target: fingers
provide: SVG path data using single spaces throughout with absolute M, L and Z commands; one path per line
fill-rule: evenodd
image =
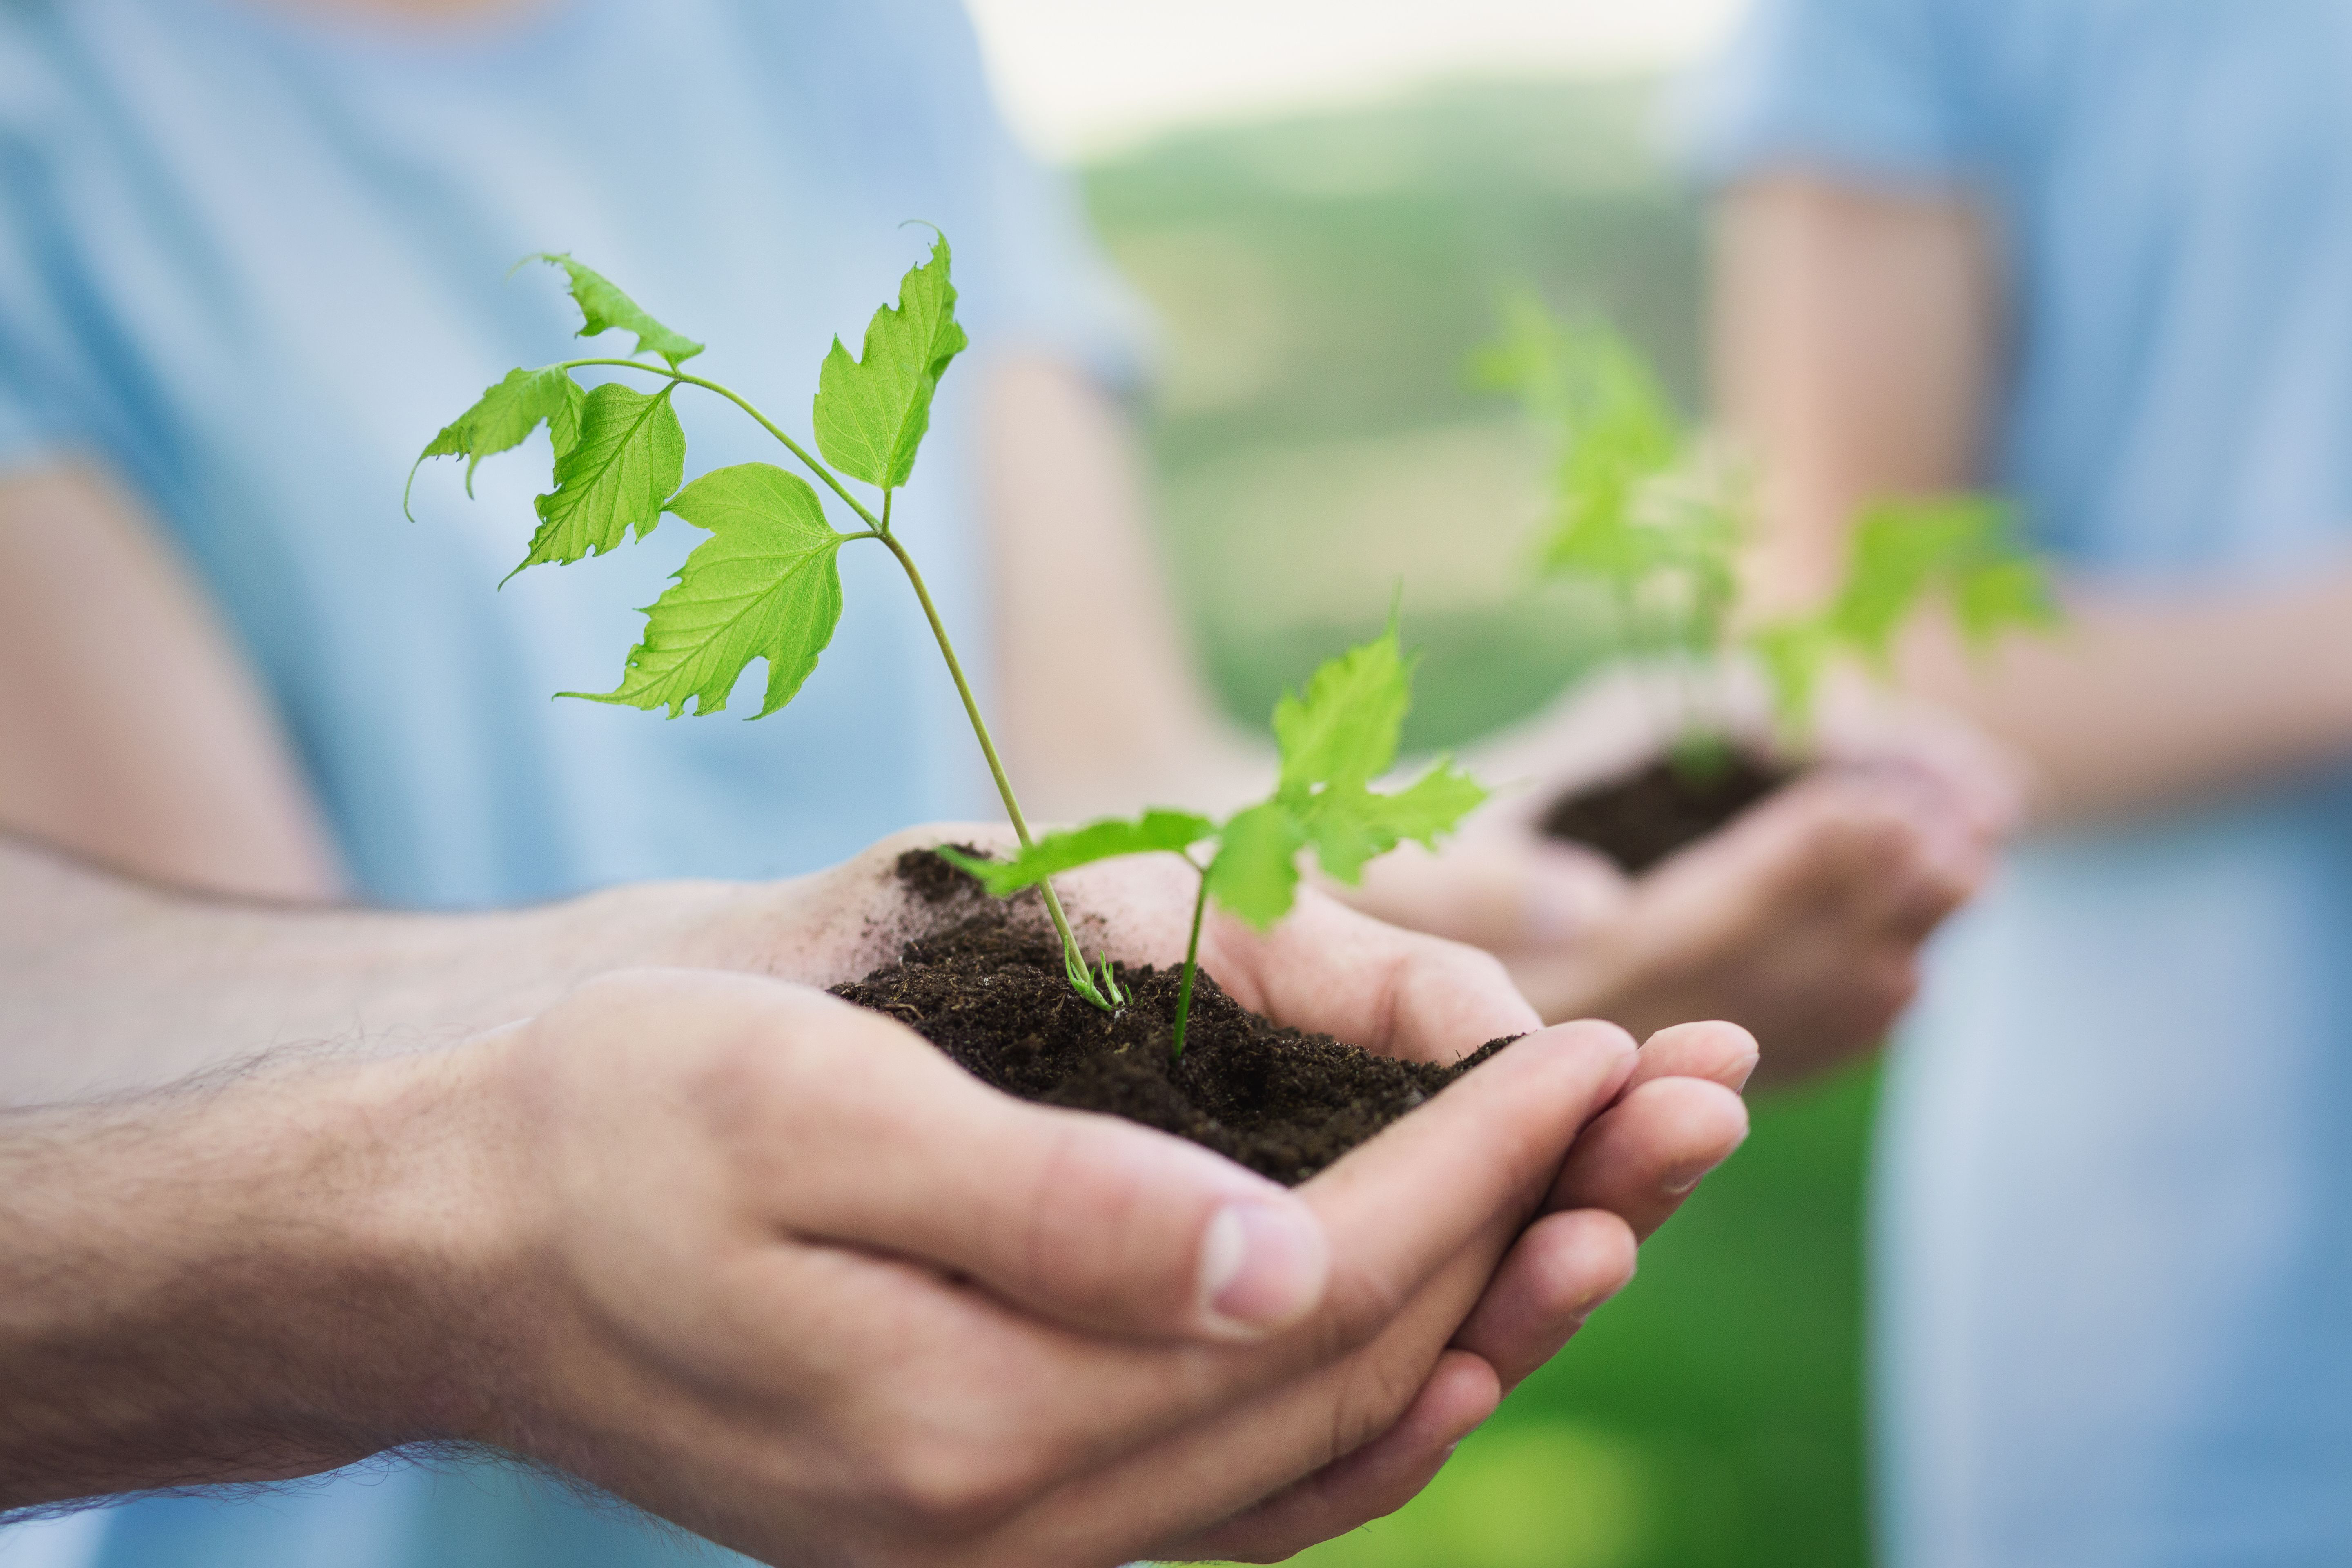
M 1301 1189 L 1326 1221 L 1339 1262 L 1318 1326 L 1344 1346 L 1359 1343 L 1466 1240 L 1502 1223 L 1515 1230 L 1582 1129 L 1617 1097 L 1634 1066 L 1631 1037 L 1612 1025 L 1586 1021 L 1542 1030 L 1500 1052 Z
M 1503 1392 L 1494 1369 L 1475 1354 L 1452 1350 L 1443 1356 L 1410 1407 L 1392 1427 L 1369 1444 L 1225 1522 L 1167 1551 L 1170 1557 L 1259 1563 L 1281 1562 L 1306 1548 L 1395 1511 L 1428 1486 L 1459 1443 L 1494 1413 Z
M 1507 1391 L 1559 1351 L 1593 1309 L 1621 1289 L 1633 1272 L 1635 1245 L 1663 1224 L 1701 1178 L 1735 1151 L 1747 1131 L 1746 1109 L 1736 1094 L 1758 1063 L 1756 1045 L 1746 1031 L 1727 1024 L 1701 1022 L 1664 1030 L 1646 1043 L 1619 1101 L 1590 1126 L 1569 1158 L 1547 1206 L 1556 1210 L 1520 1237 L 1454 1342 L 1495 1365 Z
M 1591 1125 L 1567 1160 L 1547 1206 L 1556 1209 L 1600 1208 L 1622 1218 L 1639 1239 L 1646 1239 L 1672 1215 L 1704 1176 L 1722 1163 L 1746 1140 L 1748 1125 L 1745 1104 L 1737 1094 L 1717 1083 L 1685 1078 L 1663 1078 L 1635 1087 Z
M 1595 1208 L 1549 1215 L 1521 1235 L 1454 1342 L 1492 1365 L 1506 1393 L 1559 1352 L 1593 1310 L 1624 1289 L 1635 1272 L 1637 1242 L 1630 1225 L 1618 1215 Z
M 1065 1325 L 1118 1335 L 1237 1341 L 1260 1338 L 1298 1322 L 1324 1299 L 1330 1247 L 1318 1216 L 1292 1193 L 1193 1144 L 1121 1120 L 1023 1103 L 986 1087 L 887 1017 L 824 997 L 797 1007 L 793 1027 L 828 1037 L 805 1055 L 822 1068 L 791 1088 L 815 1101 L 794 1119 L 799 1131 L 777 1216 L 803 1237 L 912 1257 L 974 1278 L 1005 1299 Z
M 1759 1061 L 1759 1048 L 1753 1034 L 1733 1023 L 1713 1021 L 1681 1024 L 1657 1031 L 1643 1045 L 1628 1084 L 1629 1089 L 1656 1079 L 1674 1077 L 1714 1081 L 1737 1093 L 1743 1089 Z
M 1387 1054 L 1437 1062 L 1454 1062 L 1490 1040 L 1528 1033 L 1542 1024 L 1496 959 L 1475 949 L 1383 925 L 1310 889 L 1303 889 L 1292 915 L 1264 937 L 1225 916 L 1213 919 L 1204 940 L 1204 963 L 1237 998 L 1285 1025 L 1327 1033 Z

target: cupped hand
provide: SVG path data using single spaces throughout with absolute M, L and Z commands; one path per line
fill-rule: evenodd
M 1295 1194 L 1148 1129 L 1014 1102 L 972 1081 L 891 1022 L 793 987 L 697 974 L 607 981 L 512 1036 L 513 1082 L 559 1085 L 612 1056 L 619 1081 L 592 1072 L 577 1103 L 520 1091 L 539 1134 L 509 1140 L 537 1180 L 538 1229 L 568 1237 L 555 1277 L 589 1297 L 533 1325 L 541 1396 L 508 1403 L 527 1433 L 574 1435 L 530 1449 L 731 1543 L 769 1553 L 806 1539 L 843 1542 L 847 1561 L 1109 1562 L 1141 1550 L 1276 1555 L 1394 1508 L 1429 1478 L 1452 1445 L 1630 1274 L 1634 1241 L 1745 1133 L 1735 1087 L 1754 1059 L 1736 1029 L 1664 1037 L 1637 1058 L 1621 1031 L 1584 1025 L 1526 1039 Z M 1203 942 L 1210 967 L 1238 998 L 1285 1021 L 1437 1060 L 1537 1024 L 1489 957 L 1383 928 L 1314 896 L 1269 938 L 1215 922 Z M 894 843 L 797 888 L 799 934 L 721 959 L 831 981 L 869 966 L 895 905 Z M 1165 960 L 1181 939 L 1181 901 L 1167 900 L 1169 867 L 1107 867 L 1065 884 L 1073 909 L 1127 956 Z M 741 889 L 778 932 L 777 890 Z M 619 1415 L 597 1404 L 617 1391 L 638 1405 Z
M 1785 1082 L 1874 1047 L 1916 991 L 1921 944 L 1989 876 L 2003 821 L 1948 775 L 1910 759 L 1828 763 L 1639 878 L 1625 878 L 1593 851 L 1541 837 L 1526 810 L 1510 802 L 1443 855 L 1400 855 L 1370 869 L 1357 905 L 1379 916 L 1489 948 L 1546 1018 L 1601 1016 L 1640 1033 L 1688 1018 L 1736 1019 L 1761 1041 L 1766 1078 Z

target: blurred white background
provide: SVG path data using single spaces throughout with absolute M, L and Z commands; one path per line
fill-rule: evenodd
M 1041 152 L 1065 159 L 1097 157 L 1174 127 L 1342 105 L 1449 77 L 1611 75 L 1663 70 L 1694 58 L 1722 36 L 1739 8 L 1739 0 L 970 0 L 1000 89 L 1019 129 Z

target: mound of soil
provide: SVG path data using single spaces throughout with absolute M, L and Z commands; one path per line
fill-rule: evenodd
M 1398 1060 L 1321 1036 L 1279 1026 L 1227 997 L 1205 969 L 1196 980 L 1183 1058 L 1169 1059 L 1180 969 L 1115 967 L 1133 999 L 1117 1014 L 1105 1014 L 1072 993 L 1057 941 L 1022 908 L 987 903 L 972 880 L 929 851 L 911 851 L 898 862 L 898 878 L 912 897 L 936 908 L 968 888 L 978 908 L 946 928 L 907 942 L 898 959 L 834 993 L 901 1020 L 983 1081 L 1028 1100 L 1121 1116 L 1187 1138 L 1287 1185 L 1303 1182 L 1509 1042 L 1496 1039 L 1450 1068 Z
M 1591 847 L 1608 856 L 1629 874 L 1640 875 L 1677 850 L 1717 830 L 1794 778 L 1795 771 L 1745 752 L 1734 752 L 1723 766 L 1695 777 L 1662 757 L 1637 772 L 1557 799 L 1541 818 L 1541 829 L 1553 837 Z

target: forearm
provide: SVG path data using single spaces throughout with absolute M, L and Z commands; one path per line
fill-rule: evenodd
M 471 915 L 431 915 L 287 908 L 215 901 L 122 880 L 44 849 L 0 837 L 0 1104 L 26 1104 L 98 1091 L 150 1087 L 282 1045 L 328 1043 L 380 1053 L 433 1047 L 538 1010 L 580 979 L 633 962 L 679 962 L 680 933 L 725 890 L 694 883 L 650 887 L 539 909 Z
M 452 1129 L 462 1123 L 464 1064 L 443 1058 L 353 1066 L 293 1064 L 219 1084 L 115 1103 L 0 1114 L 0 1509 L 156 1487 L 282 1479 L 330 1468 L 397 1443 L 455 1434 L 474 1425 L 458 1390 L 474 1383 L 462 1352 L 472 1269 L 490 1254 L 483 1205 L 457 1200 L 471 1173 Z
M 268 699 L 235 641 L 146 509 L 98 468 L 68 463 L 0 479 L 0 663 L 12 676 L 0 698 L 0 825 L 176 884 L 304 901 L 331 900 L 342 882 L 331 842 Z
M 1958 710 L 2019 751 L 2033 770 L 2037 819 L 2081 819 L 2186 803 L 2352 756 L 2352 571 L 2341 570 L 2293 586 L 2172 594 L 2105 589 L 2069 595 L 2066 625 L 2051 636 L 2012 637 L 1987 655 L 1972 655 L 1947 624 L 1923 626 L 1905 649 L 1901 670 L 1908 689 Z
M 1717 259 L 1715 356 L 1721 408 L 1728 427 L 1760 460 L 1763 528 L 1750 574 L 1752 614 L 1769 615 L 1817 604 L 1833 589 L 1856 511 L 1877 499 L 1975 487 L 2004 314 L 1989 224 L 1958 192 L 1897 193 L 1785 175 L 1751 180 L 1724 202 Z M 1948 629 L 1926 625 L 1908 641 L 1899 666 L 1906 688 L 1955 707 L 2019 750 L 2038 778 L 2033 810 L 2045 819 L 2077 818 L 2168 805 L 2326 762 L 2352 751 L 2352 574 L 2343 570 L 2291 587 L 2166 594 L 2083 584 L 2068 594 L 2068 625 L 2053 637 L 2012 637 L 1987 659 L 1970 658 Z

